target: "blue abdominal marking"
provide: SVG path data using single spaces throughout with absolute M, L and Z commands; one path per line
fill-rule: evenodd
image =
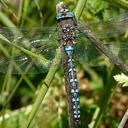
M 71 89 L 71 93 L 78 93 L 78 89 Z
M 67 56 L 71 56 L 73 53 L 74 48 L 70 46 L 66 47 L 65 48 L 65 52 L 69 55 Z
M 78 82 L 77 79 L 70 79 L 70 83 L 74 82 Z
M 57 15 L 56 20 L 57 18 L 58 25 L 60 32 L 60 36 L 62 44 L 63 47 L 62 47 L 64 54 L 64 59 L 63 57 L 64 64 L 64 68 L 65 80 L 67 93 L 68 103 L 70 119 L 70 122 L 75 123 L 76 126 L 79 126 L 80 122 L 80 102 L 78 94 L 78 81 L 76 75 L 76 71 L 74 62 L 73 55 L 74 48 L 76 43 L 74 39 L 75 39 L 76 35 L 75 28 L 74 14 L 67 9 L 62 2 L 60 2 L 57 7 Z M 75 128 L 74 126 L 73 128 Z

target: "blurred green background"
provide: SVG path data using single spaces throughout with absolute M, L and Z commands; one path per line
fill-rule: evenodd
M 85 41 L 81 35 L 81 41 L 78 35 L 78 44 L 76 48 L 76 61 L 77 75 L 79 83 L 79 92 L 81 107 L 81 118 L 82 128 L 87 128 L 90 123 L 90 128 L 117 128 L 125 112 L 128 107 L 128 88 L 126 87 L 119 86 L 115 80 L 114 80 L 113 76 L 121 72 L 117 67 L 116 67 L 104 56 L 100 53 L 93 47 L 90 46 L 86 53 L 86 47 Z M 89 0 L 85 1 L 79 0 L 62 0 L 68 8 L 76 14 L 76 18 L 78 19 L 95 33 L 100 34 L 102 41 L 109 42 L 113 42 L 122 48 L 120 50 L 118 47 L 118 54 L 126 63 L 128 62 L 127 55 L 127 19 L 128 1 L 116 0 L 111 1 L 109 0 Z M 0 73 L 0 128 L 23 128 L 27 120 L 37 96 L 39 95 L 39 91 L 41 87 L 43 81 L 47 75 L 47 72 L 43 73 L 36 74 L 36 73 L 22 75 L 24 71 L 20 74 L 11 74 L 11 68 L 7 68 L 7 72 L 3 72 L 6 67 L 6 63 L 4 69 L 2 66 Z M 37 39 L 39 38 L 36 36 L 42 32 L 38 30 L 34 33 L 33 28 L 42 28 L 42 30 L 44 26 L 52 27 L 53 26 L 57 26 L 56 15 L 56 4 L 61 1 L 55 0 L 0 0 L 0 31 L 8 40 L 17 37 L 17 33 L 21 32 L 21 30 L 28 29 L 26 33 L 23 31 L 24 38 L 33 39 L 35 34 Z M 29 128 L 68 128 L 68 115 L 67 110 L 65 88 L 63 68 L 61 65 L 54 76 L 49 89 L 40 107 L 37 107 L 38 111 L 36 115 L 34 115 L 34 119 L 31 124 Z M 8 57 L 13 55 L 14 49 L 8 45 L 0 43 L 0 65 L 1 67 L 3 58 Z M 51 41 L 53 36 L 49 34 L 50 30 L 48 29 L 42 31 L 45 37 L 51 36 Z M 94 59 L 93 66 L 89 66 L 86 62 L 87 59 L 90 63 Z M 108 19 L 111 19 L 114 18 L 114 23 L 109 25 Z M 119 23 L 115 20 L 120 14 L 123 17 L 118 18 Z M 53 54 L 51 49 L 52 59 L 56 56 Z M 125 42 L 125 46 L 122 45 L 121 42 Z M 79 2 L 84 4 L 79 6 Z M 50 46 L 51 48 L 53 44 L 51 42 Z M 44 57 L 46 52 L 43 52 Z M 54 47 L 57 48 L 58 44 Z M 126 20 L 120 20 L 124 18 Z M 121 33 L 117 32 L 121 30 Z M 128 128 L 128 125 L 124 126 Z M 13 34 L 13 29 L 15 31 Z M 30 34 L 33 32 L 34 34 Z M 81 54 L 85 53 L 85 55 Z M 116 32 L 112 31 L 115 30 Z

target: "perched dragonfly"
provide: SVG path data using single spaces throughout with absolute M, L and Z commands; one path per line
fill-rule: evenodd
M 59 34 L 57 27 L 52 27 L 32 28 L 33 29 L 21 28 L 21 29 L 1 27 L 0 30 L 0 35 L 1 48 L 0 52 L 1 56 L 0 61 L 0 72 L 5 73 L 8 71 L 9 64 L 13 61 L 17 66 L 18 67 L 13 66 L 11 74 L 20 74 L 25 70 L 26 66 L 27 65 L 33 61 L 32 65 L 27 73 L 34 73 L 32 74 L 44 73 L 48 71 L 55 55 L 55 51 L 60 45 L 58 41 L 60 37 L 58 37 L 58 32 Z M 104 40 L 107 39 L 111 38 L 117 35 L 123 35 L 127 31 L 128 21 L 128 14 L 122 14 L 121 16 L 111 19 L 105 22 L 101 21 L 88 24 L 88 28 L 99 38 Z M 76 34 L 76 39 L 77 45 L 74 52 L 74 57 L 76 61 L 82 64 L 86 64 L 88 66 L 100 66 L 105 64 L 104 58 L 98 50 L 92 45 L 90 43 L 86 38 L 84 38 L 83 34 L 77 31 Z M 125 42 L 118 43 L 113 41 L 114 42 L 105 42 L 109 49 L 117 55 L 120 49 L 121 51 L 122 49 L 122 56 L 126 58 L 127 56 L 127 46 L 128 44 Z M 43 64 L 40 61 L 37 57 L 38 56 L 33 56 L 29 53 L 24 52 L 20 50 L 16 49 L 14 53 L 11 53 L 12 47 L 9 46 L 14 44 L 20 46 L 38 55 L 43 55 L 46 60 Z M 4 48 L 8 48 L 8 53 L 6 53 L 2 47 L 3 46 Z M 47 66 L 43 66 L 44 63 L 47 63 Z M 9 41 L 7 41 L 1 37 L 5 38 Z M 20 68 L 21 72 L 17 70 Z M 102 31 L 101 29 L 97 28 L 102 28 Z
M 48 71 L 52 63 L 55 56 L 55 51 L 59 46 L 62 51 L 62 58 L 64 65 L 65 80 L 67 85 L 66 91 L 69 96 L 67 96 L 69 101 L 71 104 L 69 107 L 70 111 L 72 111 L 72 117 L 76 122 L 77 126 L 80 122 L 80 109 L 77 84 L 76 71 L 74 62 L 73 57 L 80 63 L 85 65 L 96 66 L 105 64 L 104 58 L 95 48 L 95 46 L 91 45 L 82 32 L 79 32 L 77 29 L 82 29 L 74 23 L 75 19 L 74 15 L 65 7 L 63 3 L 59 3 L 57 6 L 57 17 L 58 27 L 48 27 L 28 29 L 0 28 L 0 52 L 1 56 L 0 63 L 0 72 L 4 73 L 8 72 L 14 74 L 22 74 L 29 64 L 30 65 L 29 69 L 27 73 L 32 73 L 36 74 L 40 73 L 44 73 Z M 94 32 L 96 36 L 102 39 L 109 38 L 113 37 L 117 35 L 122 35 L 126 32 L 128 24 L 128 14 L 122 14 L 121 16 L 111 19 L 106 22 L 98 22 L 89 24 L 91 32 Z M 128 44 L 126 43 L 109 42 L 104 44 L 106 44 L 110 50 L 117 54 L 121 51 L 125 60 L 128 55 L 127 49 Z M 97 26 L 99 26 L 104 29 L 100 30 L 99 31 Z M 8 51 L 4 50 L 7 47 Z M 8 71 L 11 67 L 11 72 Z M 16 47 L 10 47 L 10 45 L 14 46 Z M 86 31 L 82 31 L 85 33 L 87 33 Z M 87 32 L 90 33 L 90 31 Z

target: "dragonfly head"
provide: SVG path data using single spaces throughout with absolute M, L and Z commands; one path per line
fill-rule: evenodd
M 74 14 L 68 10 L 68 9 L 64 4 L 63 2 L 59 2 L 56 6 L 57 18 L 56 16 L 57 20 L 60 20 L 66 18 L 73 18 L 74 16 Z
M 59 13 L 65 13 L 69 12 L 69 11 L 66 6 L 65 6 L 63 2 L 59 2 L 56 6 L 57 15 Z

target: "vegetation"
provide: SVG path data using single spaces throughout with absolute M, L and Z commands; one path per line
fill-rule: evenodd
M 56 4 L 60 1 L 54 0 L 32 0 L 34 1 L 26 0 L 0 0 L 0 128 L 25 128 L 29 125 L 30 128 L 68 128 L 68 119 L 64 81 L 63 66 L 60 66 L 61 57 L 60 55 L 59 44 L 57 40 L 57 35 L 55 27 L 57 23 L 56 20 Z M 127 83 L 127 76 L 122 75 L 114 76 L 122 72 L 101 53 L 96 50 L 82 35 L 78 34 L 77 43 L 78 43 L 75 50 L 75 59 L 79 84 L 79 92 L 81 107 L 81 118 L 82 128 L 117 128 L 124 114 L 128 107 L 128 99 L 127 94 L 128 90 Z M 110 42 L 105 44 L 127 64 L 128 60 L 127 46 L 127 24 L 128 14 L 126 13 L 128 8 L 128 1 L 116 0 L 110 1 L 104 0 L 64 0 L 64 2 L 69 9 L 75 13 L 76 18 L 80 20 L 81 23 L 86 25 L 98 37 L 104 42 Z M 27 64 L 24 56 L 24 62 L 22 65 L 19 57 L 27 55 L 28 60 L 33 60 Z M 122 84 L 119 86 L 117 82 L 115 81 L 114 78 Z M 45 39 L 40 43 L 38 39 Z M 41 50 L 40 54 L 38 54 L 38 50 Z M 31 42 L 36 39 L 36 42 Z M 112 42 L 114 47 L 111 46 Z M 32 47 L 36 44 L 35 48 Z M 31 67 L 35 64 L 34 68 Z M 125 127 L 128 127 L 127 123 Z

